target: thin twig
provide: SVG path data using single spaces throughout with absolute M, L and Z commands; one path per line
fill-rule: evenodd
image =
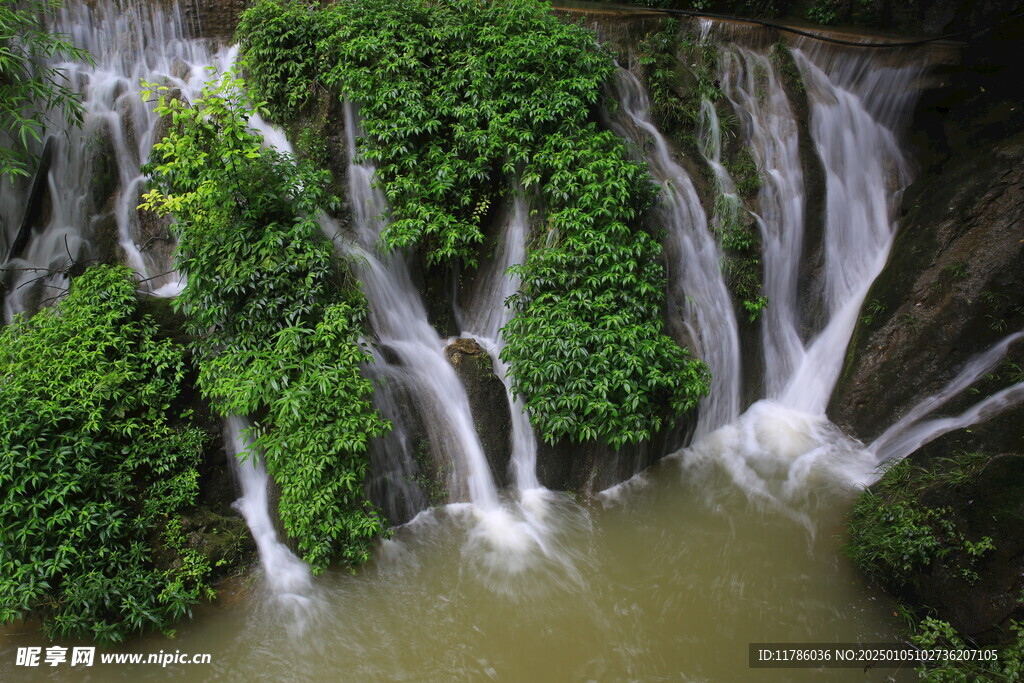
M 137 284 L 141 284 L 161 277 L 175 273 L 177 271 L 173 270 L 169 271 L 137 281 Z

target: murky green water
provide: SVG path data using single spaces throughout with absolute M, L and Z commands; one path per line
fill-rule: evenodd
M 854 493 L 824 486 L 797 514 L 753 504 L 718 470 L 686 473 L 673 459 L 608 500 L 583 508 L 562 495 L 540 494 L 525 507 L 535 516 L 529 526 L 505 516 L 481 521 L 469 506 L 434 511 L 399 530 L 358 574 L 339 572 L 321 577 L 309 604 L 266 599 L 256 578 L 235 599 L 197 610 L 196 619 L 181 626 L 174 641 L 153 634 L 110 650 L 131 653 L 172 652 L 212 654 L 211 665 L 105 665 L 26 668 L 14 666 L 17 646 L 52 645 L 36 635 L 7 635 L 0 651 L 0 680 L 116 680 L 489 680 L 512 681 L 624 680 L 756 681 L 885 680 L 895 671 L 749 669 L 748 642 L 878 642 L 895 640 L 898 627 L 890 601 L 868 588 L 839 552 L 842 519 Z M 910 671 L 898 673 L 899 680 L 914 680 Z

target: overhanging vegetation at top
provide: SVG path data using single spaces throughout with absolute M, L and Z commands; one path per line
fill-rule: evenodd
M 279 119 L 294 115 L 317 88 L 331 88 L 359 105 L 364 134 L 359 144 L 363 157 L 377 165 L 378 179 L 390 202 L 391 222 L 383 237 L 389 248 L 418 247 L 430 264 L 458 261 L 473 266 L 493 198 L 520 183 L 544 216 L 544 227 L 536 233 L 526 262 L 516 268 L 523 285 L 511 302 L 517 314 L 505 331 L 507 360 L 515 391 L 525 396 L 532 422 L 544 439 L 601 440 L 616 446 L 648 438 L 671 418 L 692 407 L 708 388 L 707 368 L 663 334 L 665 287 L 658 240 L 642 226 L 656 192 L 643 167 L 627 158 L 623 144 L 594 121 L 602 84 L 616 69 L 612 59 L 583 28 L 556 20 L 546 3 L 524 0 L 478 3 L 470 0 L 341 2 L 329 5 L 263 0 L 246 12 L 238 31 L 249 81 Z

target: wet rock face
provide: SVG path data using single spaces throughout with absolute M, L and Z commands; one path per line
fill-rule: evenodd
M 1023 29 L 1017 22 L 965 47 L 963 68 L 946 75 L 946 86 L 924 94 L 915 117 L 911 142 L 921 169 L 920 179 L 905 192 L 899 230 L 889 263 L 866 297 L 843 374 L 830 403 L 828 415 L 845 430 L 866 441 L 871 440 L 921 400 L 941 390 L 971 358 L 1024 326 L 1024 108 L 1019 83 L 1024 74 L 1016 54 Z M 922 568 L 913 578 L 913 591 L 903 596 L 915 608 L 932 610 L 962 633 L 986 643 L 1006 638 L 1008 621 L 1024 613 L 1019 603 L 1024 578 L 1024 456 L 1017 455 L 1024 440 L 1024 406 L 1019 405 L 972 427 L 947 433 L 908 456 L 914 465 L 940 474 L 944 459 L 960 460 L 965 453 L 999 454 L 967 481 L 934 485 L 918 498 L 925 507 L 948 510 L 949 519 L 972 543 L 989 536 L 995 549 L 975 559 L 961 549 Z M 1005 359 L 933 417 L 956 415 L 985 397 L 1024 379 L 1024 342 L 1011 345 Z M 964 568 L 976 573 L 978 579 L 964 581 Z
M 869 292 L 851 349 L 845 374 L 833 396 L 829 411 L 832 420 L 861 439 L 872 439 L 921 399 L 940 390 L 971 356 L 988 348 L 1008 334 L 1024 327 L 1024 150 L 1024 132 L 966 160 L 950 165 L 910 199 L 890 262 Z M 1022 353 L 1018 347 L 1010 352 L 1011 360 Z
M 956 524 L 968 539 L 991 538 L 994 549 L 984 554 L 977 563 L 963 551 L 936 562 L 929 572 L 919 579 L 914 601 L 934 609 L 960 632 L 984 641 L 998 641 L 1012 619 L 1020 619 L 1024 614 L 1019 598 L 1024 587 L 1024 455 L 1005 454 L 991 459 L 974 479 L 958 486 L 938 486 L 924 492 L 921 502 L 930 507 L 950 507 Z M 974 566 L 980 580 L 964 582 L 959 567 Z
M 185 2 L 180 5 L 185 25 L 192 35 L 199 37 L 214 38 L 229 41 L 233 35 L 241 14 L 246 8 L 249 3 L 245 0 L 216 0 L 212 2 Z
M 458 338 L 445 348 L 445 356 L 454 369 L 465 388 L 479 439 L 487 458 L 496 483 L 500 488 L 509 484 L 509 466 L 511 455 L 511 416 L 504 385 L 494 372 L 490 356 L 475 340 L 468 338 Z

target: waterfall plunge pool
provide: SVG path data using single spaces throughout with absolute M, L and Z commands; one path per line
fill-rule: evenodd
M 828 424 L 761 401 L 734 423 L 583 507 L 567 495 L 538 489 L 504 501 L 500 512 L 479 513 L 467 503 L 426 511 L 381 544 L 370 563 L 354 573 L 336 569 L 314 580 L 313 592 L 300 603 L 270 597 L 258 569 L 233 595 L 196 609 L 194 620 L 180 623 L 174 640 L 154 633 L 99 652 L 94 667 L 14 667 L 17 647 L 54 645 L 26 628 L 9 630 L 0 655 L 0 676 L 5 680 L 387 680 L 430 681 L 465 680 L 546 681 L 586 680 L 789 681 L 917 680 L 912 669 L 749 669 L 748 643 L 896 642 L 900 626 L 892 600 L 868 585 L 841 552 L 845 516 L 857 491 L 856 476 L 870 477 L 870 458 Z M 100 653 L 176 653 L 210 653 L 211 664 L 100 664 Z

